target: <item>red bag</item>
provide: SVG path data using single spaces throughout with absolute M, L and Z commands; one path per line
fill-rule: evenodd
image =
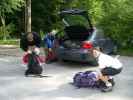
M 46 61 L 49 61 L 57 59 L 56 58 L 55 54 L 53 53 L 55 52 L 49 51 L 47 57 L 46 56 Z
M 25 54 L 22 59 L 22 60 L 24 64 L 28 64 L 29 54 Z M 43 56 L 36 56 L 38 61 L 40 62 L 38 63 L 44 63 L 45 61 L 45 57 Z
M 26 55 L 25 53 L 22 59 L 23 63 L 26 64 L 28 63 L 29 54 L 27 53 Z

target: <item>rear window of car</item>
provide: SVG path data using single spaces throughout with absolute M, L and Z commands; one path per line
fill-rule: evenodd
M 64 19 L 67 23 L 68 24 L 70 25 L 68 26 L 73 26 L 78 25 L 85 26 L 83 27 L 89 28 L 89 23 L 87 19 L 88 18 L 83 17 L 85 16 L 79 15 L 66 15 L 64 18 Z

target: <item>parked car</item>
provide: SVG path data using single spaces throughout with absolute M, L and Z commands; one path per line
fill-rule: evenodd
M 95 64 L 96 62 L 96 60 L 92 57 L 91 52 L 89 54 L 88 52 L 91 48 L 95 47 L 99 47 L 104 51 L 102 52 L 108 53 L 108 54 L 113 52 L 115 47 L 114 43 L 113 43 L 109 37 L 105 37 L 102 31 L 102 30 L 96 28 L 92 25 L 89 17 L 87 11 L 76 9 L 74 10 L 65 10 L 60 12 L 60 16 L 64 24 L 63 28 L 64 27 L 63 31 L 64 33 L 64 37 L 62 38 L 60 43 L 58 47 L 56 47 L 55 52 L 58 59 L 63 60 L 77 61 L 82 62 L 89 62 Z

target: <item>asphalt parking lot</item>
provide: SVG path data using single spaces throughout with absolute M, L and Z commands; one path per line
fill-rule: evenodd
M 21 54 L 17 53 L 19 54 L 16 56 L 11 53 L 9 54 L 11 55 L 7 55 L 1 54 L 0 57 L 0 100 L 132 100 L 133 96 L 133 91 L 132 93 L 133 85 L 133 66 L 132 68 L 133 61 L 133 57 L 125 57 L 121 56 L 120 59 L 124 66 L 123 72 L 117 76 L 115 78 L 116 84 L 112 92 L 104 93 L 103 94 L 100 90 L 84 88 L 78 89 L 68 83 L 72 82 L 72 78 L 75 73 L 81 71 L 97 69 L 97 67 L 87 65 L 87 64 L 74 63 L 70 62 L 69 63 L 57 62 L 50 64 L 44 64 L 43 67 L 44 71 L 43 72 L 44 75 L 48 75 L 49 77 L 40 78 L 28 77 L 24 77 L 24 72 L 26 68 L 27 67 L 23 65 L 21 61 Z

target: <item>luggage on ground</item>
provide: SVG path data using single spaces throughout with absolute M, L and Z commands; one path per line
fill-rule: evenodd
M 88 71 L 84 72 L 79 72 L 76 74 L 75 75 L 73 79 L 73 84 L 77 87 L 81 88 L 82 87 L 93 87 L 91 88 L 95 87 L 98 87 L 97 77 L 97 73 L 92 71 Z
M 112 89 L 115 84 L 114 79 L 113 78 L 109 79 L 109 81 L 112 85 L 112 87 L 108 88 L 107 89 L 105 83 L 101 80 L 97 80 L 98 74 L 96 71 L 86 71 L 84 72 L 79 72 L 74 75 L 73 80 L 73 85 L 79 88 L 83 88 L 81 87 L 88 88 L 94 88 L 99 89 L 104 92 L 108 92 L 113 90 Z

